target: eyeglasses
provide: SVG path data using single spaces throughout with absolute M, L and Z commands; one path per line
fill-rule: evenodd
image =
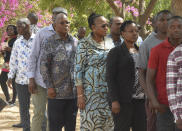
M 64 21 L 66 22 L 60 22 L 61 25 L 67 24 L 71 24 L 70 23 L 69 21 Z

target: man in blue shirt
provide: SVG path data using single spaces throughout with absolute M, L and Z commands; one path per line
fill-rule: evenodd
M 28 68 L 29 68 L 28 76 L 29 78 L 29 90 L 32 95 L 32 102 L 34 106 L 34 114 L 32 120 L 32 125 L 31 127 L 32 131 L 46 131 L 46 111 L 47 93 L 47 88 L 43 81 L 43 79 L 40 73 L 40 59 L 42 55 L 42 48 L 45 40 L 51 36 L 51 35 L 55 34 L 55 29 L 54 31 L 55 25 L 55 21 L 56 17 L 59 13 L 63 13 L 67 15 L 67 10 L 63 8 L 59 7 L 57 7 L 53 9 L 52 14 L 53 12 L 52 18 L 53 24 L 43 28 L 38 32 L 37 33 L 33 42 L 33 45 L 29 60 Z

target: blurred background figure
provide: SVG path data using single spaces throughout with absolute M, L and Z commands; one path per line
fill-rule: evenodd
M 6 43 L 7 41 L 7 44 L 5 43 L 2 45 L 3 47 L 1 51 L 2 55 L 3 55 L 4 63 L 2 66 L 2 69 L 0 77 L 0 84 L 3 92 L 6 98 L 6 100 L 9 104 L 14 105 L 16 100 L 16 90 L 14 86 L 14 79 L 13 82 L 13 86 L 12 84 L 13 92 L 13 97 L 11 101 L 10 98 L 10 97 L 7 84 L 6 84 L 8 77 L 7 75 L 9 71 L 9 63 L 11 52 L 11 48 L 12 50 L 13 45 L 17 38 L 17 29 L 15 25 L 8 25 L 6 31 L 8 36 L 5 41 Z
M 140 46 L 143 42 L 143 41 L 142 37 L 138 35 L 138 40 L 137 38 L 136 44 L 139 48 Z M 139 32 L 141 29 L 141 27 L 138 23 L 137 25 Z
M 120 33 L 120 29 L 121 25 L 124 21 L 123 18 L 122 18 L 118 16 L 115 16 L 111 18 L 109 23 L 110 31 L 110 35 L 109 33 L 108 37 L 112 38 L 113 41 L 115 46 L 121 45 L 123 43 L 123 39 Z
M 37 26 L 38 18 L 38 16 L 34 13 L 30 12 L 32 13 L 29 13 L 27 17 L 30 21 L 31 23 L 31 27 L 30 25 L 31 29 L 31 32 L 35 34 L 39 31 L 40 28 Z
M 78 30 L 78 32 L 77 36 L 79 40 L 80 40 L 85 37 L 86 33 L 86 27 L 80 27 Z

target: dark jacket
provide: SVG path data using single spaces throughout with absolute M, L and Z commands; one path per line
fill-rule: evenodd
M 126 103 L 131 102 L 132 98 L 132 92 L 134 84 L 135 78 L 135 64 L 133 59 L 128 50 L 128 49 L 124 43 L 123 44 L 112 49 L 110 51 L 107 57 L 106 72 L 106 80 L 108 85 L 109 93 L 109 101 L 113 102 L 114 101 L 118 101 L 122 103 Z
M 11 52 L 5 51 L 4 56 L 4 62 L 9 62 L 10 58 Z M 12 48 L 14 43 L 15 42 L 17 38 L 13 38 L 8 41 L 8 46 Z

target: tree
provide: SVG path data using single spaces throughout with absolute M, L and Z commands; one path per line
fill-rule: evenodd
M 69 18 L 71 21 L 71 31 L 73 35 L 76 34 L 77 30 L 80 26 L 83 26 L 88 27 L 87 17 L 93 12 L 104 15 L 106 18 L 110 19 L 112 16 L 117 15 L 122 17 L 126 20 L 131 19 L 135 21 L 141 25 L 142 27 L 142 31 L 140 35 L 144 38 L 150 30 L 151 28 L 152 27 L 148 26 L 150 23 L 150 18 L 159 11 L 163 9 L 169 9 L 171 0 L 68 0 L 28 0 L 30 1 L 24 0 L 0 0 L 0 28 L 1 26 L 0 34 L 0 38 L 5 30 L 5 29 L 8 24 L 15 24 L 16 20 L 21 17 L 26 17 L 27 13 L 31 11 L 36 12 L 39 17 L 39 26 L 44 26 L 50 24 L 51 20 L 51 14 L 49 13 L 53 8 L 57 6 L 61 6 L 67 9 L 68 9 L 69 15 L 70 13 Z M 175 1 L 182 1 L 180 0 L 172 0 Z M 178 4 L 176 4 L 177 6 L 182 7 Z M 86 31 L 89 32 L 89 29 Z
M 120 16 L 124 18 L 125 19 L 127 9 L 126 11 L 126 8 L 130 5 L 138 5 L 139 11 L 138 18 L 138 22 L 140 26 L 141 24 L 141 34 L 139 34 L 143 37 L 145 37 L 147 33 L 145 28 L 146 22 L 148 19 L 154 8 L 157 1 L 158 0 L 150 0 L 150 1 L 145 9 L 145 1 L 143 0 L 118 0 L 118 4 L 120 1 L 122 9 L 117 5 L 115 1 L 111 0 L 106 0 L 117 16 Z M 136 14 L 135 16 L 133 11 L 132 16 L 135 21 L 136 19 Z
M 41 0 L 41 2 L 40 6 L 44 9 L 49 9 L 49 10 L 56 6 L 60 6 L 64 7 L 68 9 L 70 14 L 73 16 L 71 20 L 72 20 L 71 28 L 73 32 L 77 32 L 76 31 L 79 26 L 88 26 L 87 23 L 87 19 L 88 15 L 92 12 L 97 12 L 95 13 L 101 14 L 105 16 L 109 19 L 111 17 L 115 15 L 123 17 L 125 20 L 130 19 L 131 19 L 135 21 L 141 25 L 142 29 L 140 36 L 141 35 L 144 39 L 148 33 L 148 29 L 152 29 L 150 28 L 146 28 L 150 22 L 149 21 L 151 17 L 159 11 L 163 9 L 169 9 L 171 0 L 68 0 L 70 1 L 64 0 Z
M 176 15 L 182 16 L 182 0 L 172 0 L 171 5 L 172 8 L 171 9 L 172 13 Z
M 12 24 L 14 24 L 15 26 L 17 19 L 18 19 L 22 17 L 26 17 L 29 12 L 36 12 L 39 18 L 39 23 L 37 24 L 41 27 L 50 24 L 51 20 L 51 16 L 49 12 L 45 10 L 43 13 L 39 7 L 39 0 L 28 0 L 30 1 L 24 0 L 0 0 L 0 29 L 1 27 L 0 34 L 0 38 L 1 42 L 3 42 L 6 36 L 6 29 L 7 25 Z

